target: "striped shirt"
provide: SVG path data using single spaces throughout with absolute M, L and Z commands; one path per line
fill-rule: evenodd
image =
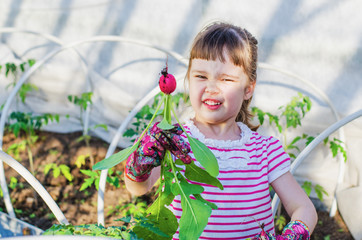
M 203 198 L 217 205 L 219 209 L 213 210 L 207 225 L 199 239 L 218 240 L 239 240 L 252 237 L 261 232 L 259 224 L 265 223 L 264 229 L 269 232 L 274 233 L 274 223 L 272 214 L 270 193 L 269 192 L 269 184 L 282 175 L 290 170 L 290 159 L 283 149 L 279 140 L 273 137 L 266 137 L 250 130 L 247 126 L 242 123 L 237 123 L 241 130 L 241 136 L 240 140 L 230 141 L 207 139 L 197 128 L 192 121 L 188 121 L 184 126 L 189 135 L 203 142 L 213 153 L 218 161 L 220 171 L 217 177 L 224 187 L 224 190 L 205 184 L 200 184 L 204 187 Z M 177 219 L 181 218 L 182 211 L 180 197 L 181 196 L 177 196 L 170 206 Z M 187 137 L 183 134 L 184 141 L 188 144 Z M 178 230 L 173 239 L 178 239 Z M 195 165 L 201 166 L 196 160 Z M 194 158 L 192 151 L 189 155 Z

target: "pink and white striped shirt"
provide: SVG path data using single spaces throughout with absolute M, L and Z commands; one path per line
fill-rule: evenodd
M 217 177 L 224 187 L 224 191 L 213 186 L 202 184 L 205 190 L 202 195 L 204 199 L 216 204 L 219 209 L 213 210 L 207 226 L 199 239 L 218 240 L 239 240 L 253 237 L 261 231 L 258 223 L 264 223 L 266 231 L 274 233 L 274 223 L 272 214 L 270 193 L 269 192 L 269 184 L 282 175 L 290 170 L 290 159 L 283 149 L 279 140 L 273 137 L 266 137 L 252 131 L 244 123 L 237 123 L 241 130 L 241 136 L 240 140 L 230 141 L 207 139 L 197 128 L 192 121 L 188 121 L 184 126 L 190 136 L 196 138 L 208 146 L 218 160 L 220 172 Z M 178 195 L 170 206 L 171 209 L 179 220 L 182 213 L 180 197 Z M 178 232 L 176 232 L 173 239 L 178 239 Z M 186 143 L 188 143 L 186 135 L 182 135 Z M 200 166 L 199 162 L 195 161 L 196 165 Z M 190 156 L 194 157 L 191 151 Z

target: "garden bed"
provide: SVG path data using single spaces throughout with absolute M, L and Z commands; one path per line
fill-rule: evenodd
M 50 194 L 56 201 L 70 223 L 74 225 L 88 224 L 97 222 L 97 191 L 93 183 L 87 189 L 80 191 L 85 180 L 90 177 L 81 172 L 86 172 L 91 169 L 91 162 L 89 157 L 85 157 L 85 164 L 81 162 L 81 156 L 86 156 L 90 154 L 94 157 L 94 162 L 98 162 L 105 157 L 109 144 L 93 137 L 90 142 L 90 148 L 87 148 L 83 141 L 77 143 L 77 139 L 81 136 L 80 132 L 65 134 L 46 132 L 40 132 L 38 140 L 32 148 L 34 156 L 34 168 L 36 177 L 44 186 Z M 9 167 L 5 165 L 6 176 L 10 187 L 11 196 L 17 217 L 38 227 L 45 230 L 57 222 L 56 220 L 40 197 L 36 195 L 30 186 L 14 171 Z M 107 184 L 105 199 L 106 225 L 121 225 L 123 222 L 113 221 L 128 213 L 138 211 L 143 211 L 147 205 L 151 203 L 154 198 L 152 193 L 139 198 L 133 198 L 124 187 L 123 180 L 123 165 L 119 164 L 115 169 L 111 176 L 114 184 Z M 334 239 L 343 240 L 353 239 L 339 214 L 331 218 L 327 212 L 318 211 L 319 220 L 311 239 L 318 240 Z M 21 142 L 22 138 L 17 138 L 12 134 L 5 134 L 3 142 L 3 149 L 6 151 L 12 144 Z M 28 157 L 26 151 L 19 151 L 19 158 L 24 166 L 29 167 Z M 63 164 L 70 167 L 69 171 L 72 181 L 67 180 L 67 179 L 59 168 Z M 0 202 L 1 211 L 5 211 L 5 207 L 3 199 L 1 197 Z M 52 173 L 59 171 L 60 175 L 56 177 Z M 50 168 L 49 172 L 45 175 L 46 168 Z M 119 187 L 115 182 L 120 182 Z M 13 152 L 11 155 L 16 156 Z

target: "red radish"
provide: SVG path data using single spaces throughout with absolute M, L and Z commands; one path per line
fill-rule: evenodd
M 166 94 L 171 94 L 176 88 L 176 81 L 175 77 L 171 74 L 168 74 L 167 69 L 167 67 L 161 71 L 161 73 L 162 75 L 159 80 L 159 86 L 162 92 Z

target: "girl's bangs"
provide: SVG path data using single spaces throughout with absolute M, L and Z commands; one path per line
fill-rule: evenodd
M 214 60 L 218 59 L 222 62 L 226 61 L 225 57 L 228 56 L 233 63 L 237 66 L 246 67 L 247 59 L 248 53 L 246 52 L 243 40 L 231 31 L 228 31 L 218 35 L 207 34 L 196 41 L 193 46 L 190 55 L 190 59 L 195 59 Z

